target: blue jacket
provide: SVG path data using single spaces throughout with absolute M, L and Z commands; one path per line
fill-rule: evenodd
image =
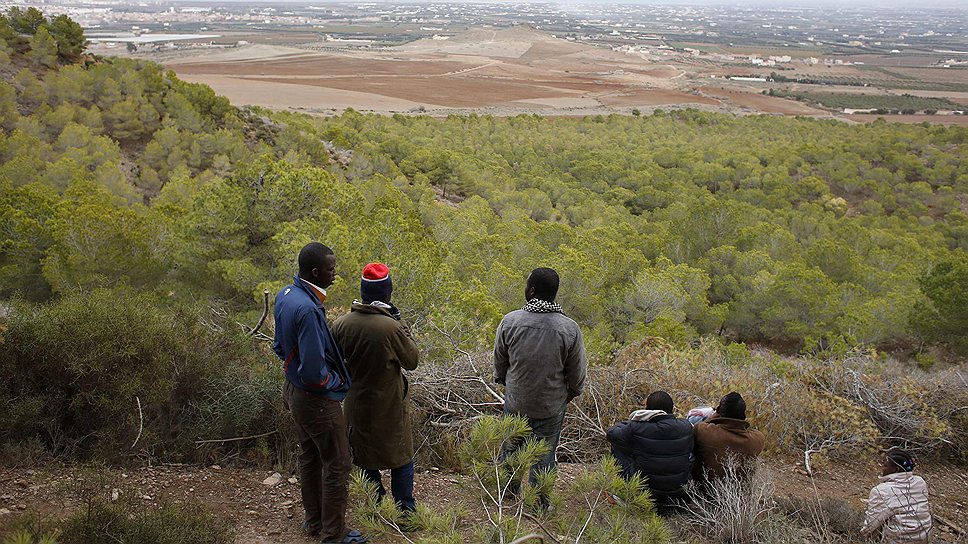
M 297 388 L 334 400 L 343 401 L 350 387 L 350 377 L 343 356 L 328 327 L 324 308 L 310 286 L 297 276 L 292 284 L 282 289 L 276 296 L 274 309 L 275 325 L 274 351 L 283 362 L 286 379 Z

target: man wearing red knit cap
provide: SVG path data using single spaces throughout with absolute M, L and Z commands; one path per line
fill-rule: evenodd
M 409 410 L 409 386 L 403 370 L 414 370 L 418 364 L 419 352 L 407 328 L 400 320 L 400 313 L 391 302 L 392 282 L 388 267 L 382 263 L 369 263 L 363 270 L 360 289 L 361 299 L 353 302 L 351 312 L 340 317 L 334 324 L 332 329 L 338 345 L 345 357 L 353 385 L 344 402 L 354 464 L 363 469 L 365 477 L 375 484 L 380 498 L 386 494 L 379 471 L 390 469 L 392 498 L 403 511 L 412 511 L 416 508 L 413 495 L 414 455 Z

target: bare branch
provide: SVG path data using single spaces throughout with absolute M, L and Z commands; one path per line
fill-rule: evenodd
M 134 448 L 140 439 L 143 431 L 143 416 L 142 407 L 140 402 L 140 398 L 136 396 L 136 399 L 139 416 L 139 430 L 137 435 L 135 439 L 130 448 Z
M 264 433 L 250 436 L 236 437 L 224 439 L 218 439 L 200 440 L 194 442 L 197 445 L 212 443 L 221 443 L 239 441 L 260 438 L 272 435 L 277 433 L 278 431 L 275 430 Z
M 530 541 L 535 540 L 539 542 L 543 542 L 544 538 L 540 535 L 535 533 L 530 533 L 532 534 L 526 535 L 508 543 L 509 544 L 522 544 Z
M 258 322 L 255 327 L 248 332 L 248 336 L 254 336 L 259 330 L 265 322 L 267 318 L 269 311 L 269 294 L 270 294 L 268 290 L 264 290 L 263 294 L 264 296 L 264 303 L 263 312 Z

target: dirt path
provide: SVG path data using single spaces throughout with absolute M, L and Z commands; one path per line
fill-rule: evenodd
M 207 467 L 185 466 L 145 467 L 127 470 L 110 469 L 103 472 L 97 484 L 108 497 L 114 489 L 124 498 L 152 505 L 165 501 L 202 503 L 217 515 L 228 520 L 235 527 L 236 543 L 257 544 L 313 542 L 301 534 L 299 527 L 302 515 L 298 481 L 286 474 L 276 485 L 264 485 L 263 480 L 273 472 L 249 468 L 214 466 Z M 78 493 L 91 488 L 92 472 L 81 468 L 48 467 L 35 470 L 0 468 L 0 540 L 15 518 L 29 511 L 60 518 L 79 507 Z M 833 464 L 823 468 L 812 482 L 792 459 L 770 458 L 767 463 L 772 472 L 779 496 L 817 497 L 831 495 L 845 500 L 862 509 L 870 487 L 875 483 L 876 466 Z M 484 515 L 472 507 L 477 501 L 473 487 L 461 484 L 461 475 L 436 470 L 421 470 L 415 477 L 415 497 L 435 509 L 443 509 L 460 500 L 471 507 L 463 524 L 467 534 L 484 521 Z M 933 512 L 963 527 L 968 527 L 968 471 L 948 466 L 934 465 L 919 469 L 930 485 Z M 559 488 L 564 487 L 581 469 L 581 465 L 561 465 Z M 957 541 L 951 532 L 943 529 L 935 532 L 939 542 Z M 405 542 L 402 538 L 381 538 L 380 542 Z M 350 524 L 356 526 L 352 518 L 355 501 L 351 499 Z

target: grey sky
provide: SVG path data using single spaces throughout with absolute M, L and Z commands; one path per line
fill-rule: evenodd
M 327 4 L 378 3 L 398 4 L 429 3 L 439 2 L 444 3 L 537 3 L 577 5 L 584 4 L 634 4 L 672 6 L 677 5 L 753 6 L 792 8 L 797 7 L 842 8 L 916 8 L 939 9 L 958 9 L 968 12 L 968 2 L 963 0 L 747 0 L 569 0 L 565 3 L 546 0 L 300 0 L 222 0 L 227 3 L 260 4 L 318 5 Z M 173 0 L 177 3 L 184 4 L 198 3 L 191 0 Z

